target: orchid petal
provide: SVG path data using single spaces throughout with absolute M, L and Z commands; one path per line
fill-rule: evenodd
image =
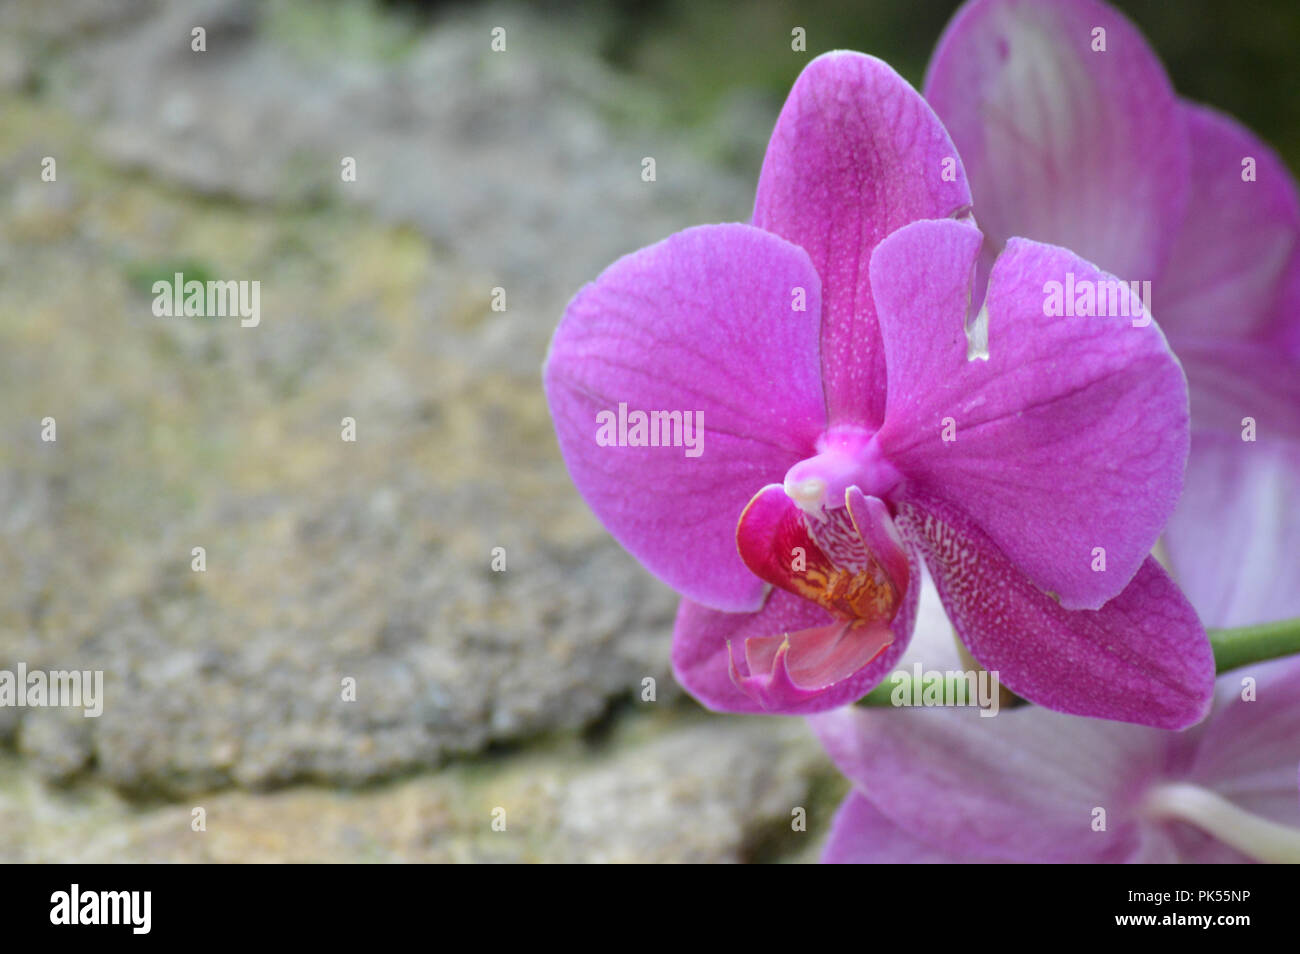
M 913 638 L 907 650 L 899 660 L 894 670 L 911 674 L 918 663 L 923 670 L 964 670 L 967 665 L 959 639 L 952 626 L 933 581 L 924 567 L 924 563 L 919 564 L 921 581 Z
M 1137 29 L 1113 7 L 1091 0 L 1059 0 L 1047 3 L 1018 0 L 976 0 L 965 5 L 948 25 L 932 57 L 924 87 L 926 97 L 944 122 L 963 157 L 974 196 L 974 212 L 995 250 L 1014 235 L 1062 245 L 1124 279 L 1154 280 L 1165 261 L 1188 200 L 1189 149 L 1184 117 L 1161 63 Z
M 818 355 L 820 281 L 804 251 L 752 226 L 733 224 L 692 228 L 617 261 L 574 298 L 554 336 L 543 377 L 562 453 L 577 488 L 608 531 L 653 573 L 689 598 L 726 610 L 753 610 L 762 604 L 763 584 L 745 568 L 735 549 L 735 522 L 756 488 L 782 477 L 791 465 L 809 456 L 826 424 Z M 597 414 L 618 412 L 622 404 L 630 411 L 678 411 L 704 426 L 698 451 L 682 447 L 600 446 Z M 793 309 L 801 290 L 805 311 Z
M 871 252 L 880 240 L 910 220 L 946 217 L 968 207 L 971 199 L 956 151 L 938 119 L 919 94 L 888 65 L 873 57 L 842 51 L 817 56 L 800 74 L 777 121 L 759 179 L 753 223 L 806 248 L 821 277 L 824 314 L 821 347 L 830 422 L 879 425 L 884 407 L 884 368 L 868 269 Z
M 1300 616 L 1300 465 L 1300 441 L 1263 439 L 1244 442 L 1239 435 L 1197 431 L 1193 437 L 1184 493 L 1163 538 L 1171 569 L 1208 627 L 1230 627 L 1258 624 Z
M 1214 715 L 1201 735 L 1189 776 L 1245 810 L 1300 830 L 1300 801 L 1297 797 L 1297 766 L 1300 762 L 1300 655 L 1242 667 L 1218 678 Z
M 961 863 L 986 860 L 960 857 L 949 851 L 931 844 L 905 831 L 887 818 L 860 792 L 854 791 L 849 794 L 836 812 L 820 861 L 826 864 L 886 864 Z
M 1155 560 L 1149 557 L 1123 592 L 1099 610 L 1068 610 L 1033 585 L 970 520 L 939 500 L 900 504 L 898 521 L 901 532 L 920 549 L 954 625 L 971 654 L 1010 690 L 1029 700 L 1058 711 L 1172 729 L 1184 728 L 1199 721 L 1207 711 L 1213 694 L 1214 662 L 1209 641 L 1190 604 Z
M 765 605 L 758 613 L 728 613 L 715 610 L 686 598 L 680 602 L 673 632 L 671 658 L 675 678 L 689 693 L 709 709 L 720 712 L 741 713 L 761 713 L 765 711 L 760 702 L 738 686 L 731 677 L 731 644 L 744 647 L 746 639 L 767 637 L 780 633 L 828 624 L 833 620 L 831 614 L 816 604 L 774 588 L 768 594 Z
M 1182 102 L 1192 146 L 1191 178 L 1193 199 L 1176 237 L 1171 257 L 1158 282 L 1158 299 L 1152 307 L 1178 353 L 1185 338 L 1244 340 L 1286 339 L 1300 345 L 1300 203 L 1291 173 L 1275 152 L 1235 120 L 1207 107 Z M 1298 349 L 1292 351 L 1293 361 L 1300 353 Z
M 878 436 L 882 451 L 907 479 L 900 496 L 921 493 L 938 496 L 974 517 L 1003 553 L 1039 587 L 1058 594 L 1063 607 L 1095 609 L 1122 590 L 1142 564 L 1178 500 L 1188 443 L 1188 413 L 1185 381 L 1160 332 L 1125 286 L 1116 282 L 1118 310 L 1138 317 L 1046 317 L 1044 303 L 1049 282 L 1102 285 L 1114 280 L 1066 250 L 1021 239 L 1011 240 L 993 268 L 985 303 L 987 356 L 970 359 L 964 320 L 971 273 L 982 241 L 976 228 L 953 221 L 918 222 L 897 231 L 877 247 L 871 268 L 889 372 L 889 400 L 885 425 Z M 1098 547 L 1104 552 L 1104 572 L 1097 572 Z
M 1038 709 L 1007 710 L 990 719 L 971 708 L 928 708 L 906 713 L 851 707 L 813 717 L 809 722 L 839 769 L 864 792 L 880 814 L 907 833 L 925 832 L 925 841 L 953 855 L 983 860 L 1056 862 L 1077 861 L 1125 861 L 1138 850 L 1142 836 L 1131 778 L 1134 772 L 1159 770 L 1164 754 L 1164 734 L 1153 730 L 1074 718 Z M 1092 830 L 1096 808 L 1105 808 L 1108 824 L 1105 831 Z
M 1196 431 L 1215 430 L 1241 435 L 1249 422 L 1249 431 L 1263 438 L 1280 438 L 1300 442 L 1300 361 L 1273 344 L 1245 340 L 1199 339 L 1181 341 L 1178 355 L 1188 376 L 1193 427 Z

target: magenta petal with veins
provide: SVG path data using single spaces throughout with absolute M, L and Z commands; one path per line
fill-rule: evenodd
M 757 489 L 801 460 L 826 426 L 819 362 L 820 280 L 804 250 L 753 226 L 734 224 L 692 228 L 617 261 L 573 299 L 555 333 L 544 371 L 545 388 L 561 451 L 578 490 L 611 533 L 652 572 L 687 597 L 729 611 L 755 610 L 763 603 L 763 583 L 746 570 L 734 546 L 736 518 Z M 624 404 L 632 409 L 702 413 L 705 430 L 702 454 L 687 458 L 683 448 L 638 446 L 610 447 L 597 443 L 597 415 Z M 791 311 L 792 288 L 802 289 L 806 312 Z

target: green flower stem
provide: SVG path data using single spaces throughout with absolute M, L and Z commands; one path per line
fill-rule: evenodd
M 855 704 L 864 706 L 892 706 L 891 696 L 896 684 L 886 677 L 885 681 L 875 687 L 865 696 Z
M 859 701 L 859 705 L 892 707 L 892 697 L 897 689 L 902 689 L 904 699 L 911 700 L 913 691 L 913 677 L 911 672 L 897 671 L 887 676 L 884 681 Z M 943 673 L 942 699 L 956 698 L 955 684 L 960 677 L 950 677 Z M 918 694 L 924 691 L 927 681 L 924 677 L 921 684 L 916 690 Z M 967 690 L 963 688 L 963 695 L 969 695 Z M 932 692 L 937 690 L 932 686 Z
M 1252 626 L 1208 631 L 1219 673 L 1253 663 L 1300 653 L 1300 618 Z

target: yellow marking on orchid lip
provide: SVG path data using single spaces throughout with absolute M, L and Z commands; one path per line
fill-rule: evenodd
M 892 619 L 897 605 L 897 597 L 892 585 L 880 583 L 868 570 L 857 573 L 840 572 L 828 595 L 833 600 L 847 605 L 855 618 L 868 620 L 877 619 Z
M 892 586 L 886 583 L 882 584 L 870 571 L 853 572 L 834 567 L 828 577 L 823 577 L 818 572 L 816 581 L 798 580 L 801 591 L 806 591 L 805 596 L 840 617 L 851 620 L 893 619 L 897 604 L 897 596 Z

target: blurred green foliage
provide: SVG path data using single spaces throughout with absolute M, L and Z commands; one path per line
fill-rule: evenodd
M 210 266 L 195 259 L 179 258 L 153 261 L 135 261 L 126 263 L 122 266 L 125 279 L 130 286 L 141 295 L 152 299 L 154 295 L 153 288 L 155 282 L 162 281 L 171 283 L 177 273 L 183 274 L 185 281 L 198 281 L 205 284 L 217 278 L 216 270 Z
M 797 3 L 763 0 L 732 4 L 702 3 L 697 0 L 621 0 L 607 16 L 604 54 L 609 60 L 670 93 L 678 122 L 709 127 L 737 89 L 754 89 L 778 106 L 806 60 L 828 49 L 852 48 L 880 56 L 918 87 L 939 34 L 960 4 L 951 0 L 816 0 Z M 1117 0 L 1115 4 L 1139 26 L 1164 62 L 1178 91 L 1185 97 L 1211 104 L 1239 118 L 1276 148 L 1294 171 L 1300 167 L 1300 4 L 1296 0 Z M 807 54 L 790 52 L 790 31 L 795 25 L 807 29 Z M 762 156 L 752 157 L 755 170 Z

